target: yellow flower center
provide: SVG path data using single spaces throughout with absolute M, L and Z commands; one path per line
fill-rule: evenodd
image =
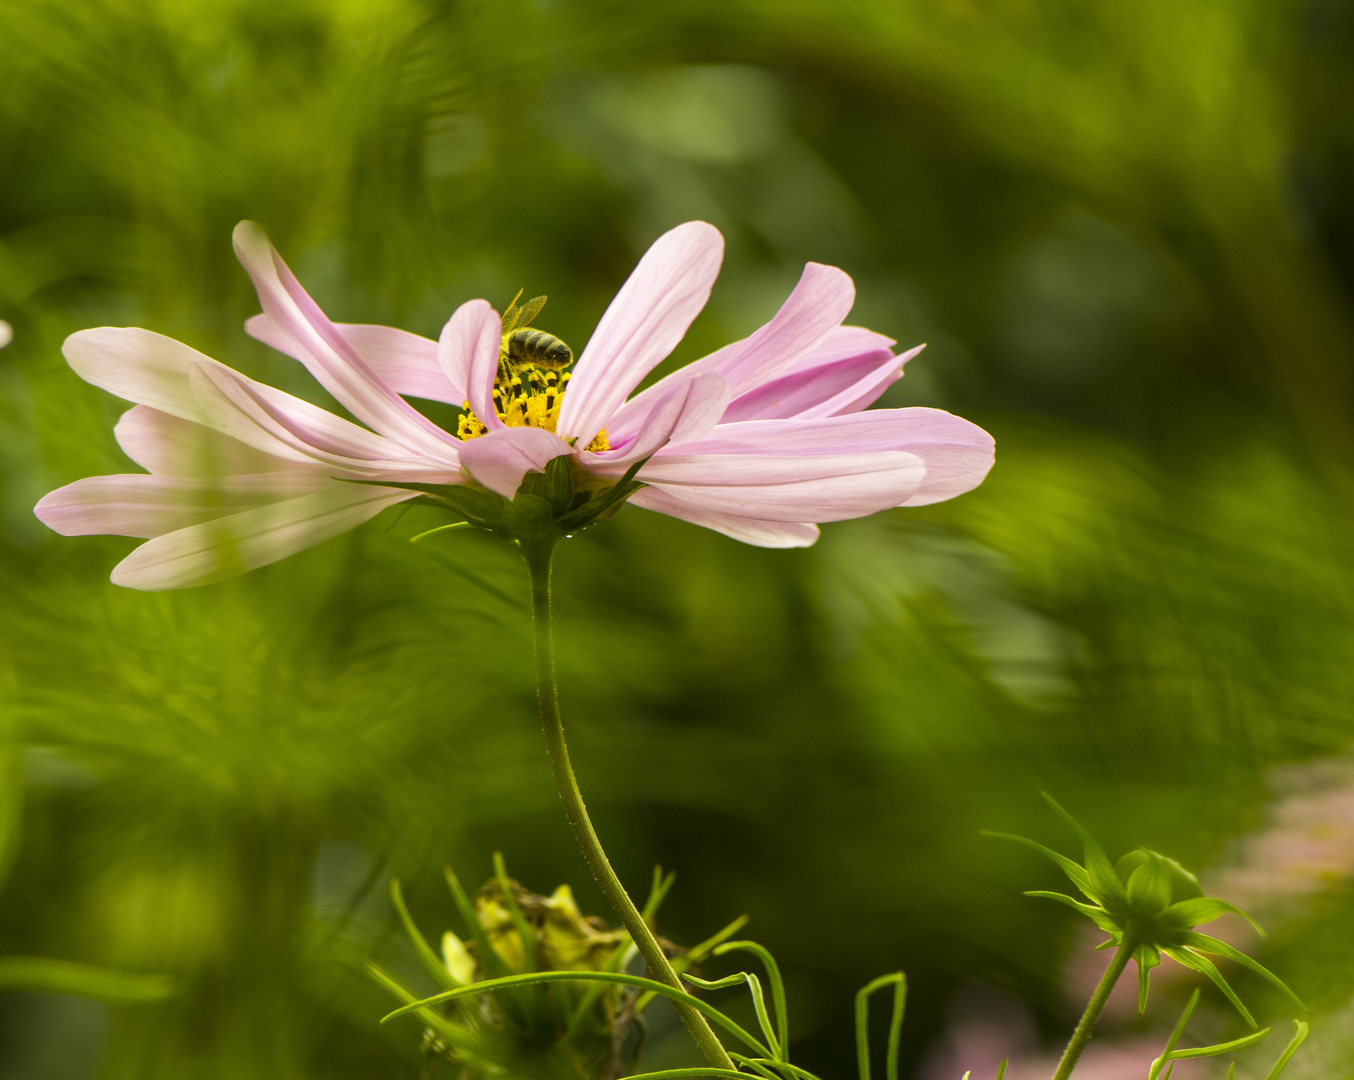
M 503 334 L 492 400 L 496 414 L 506 427 L 529 426 L 555 432 L 562 400 L 571 375 L 572 354 L 561 340 L 540 331 L 520 329 Z M 462 440 L 480 437 L 487 433 L 487 428 L 471 409 L 467 400 L 459 421 L 457 435 Z M 610 449 L 606 430 L 601 430 L 585 449 L 594 452 Z

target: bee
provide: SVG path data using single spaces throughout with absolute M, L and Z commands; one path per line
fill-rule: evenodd
M 506 417 L 508 410 L 519 407 L 525 417 L 540 409 L 543 417 L 553 417 L 571 373 L 567 370 L 575 359 L 568 345 L 554 335 L 530 328 L 530 324 L 546 304 L 546 296 L 536 297 L 518 306 L 520 291 L 502 315 L 503 332 L 495 391 L 495 407 Z M 534 407 L 526 402 L 529 398 L 539 398 Z

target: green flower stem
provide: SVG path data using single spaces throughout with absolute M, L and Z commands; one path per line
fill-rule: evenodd
M 686 991 L 654 935 L 613 870 L 592 825 L 569 759 L 558 699 L 553 647 L 551 605 L 551 567 L 556 538 L 549 537 L 521 545 L 531 577 L 538 691 L 546 743 L 556 783 L 570 823 L 592 873 L 640 952 L 653 978 L 681 991 Z M 674 1008 L 712 1067 L 734 1071 L 734 1064 L 703 1015 L 689 1005 L 674 1001 Z
M 1065 1050 L 1052 1080 L 1068 1080 L 1091 1037 L 1100 1015 L 1115 985 L 1127 966 L 1136 946 L 1131 942 L 1125 940 L 1118 949 L 1109 967 L 1101 979 L 1086 1008 Z

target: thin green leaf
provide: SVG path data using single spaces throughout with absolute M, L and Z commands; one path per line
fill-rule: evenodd
M 983 835 L 1011 840 L 1036 850 L 1055 862 L 1078 889 L 1091 900 L 1099 902 L 1099 898 L 1095 895 L 1090 877 L 1084 868 L 1069 858 L 1035 841 L 1017 835 L 990 831 L 985 831 Z
M 664 1080 L 689 1077 L 732 1077 L 745 1080 L 747 1074 L 738 1071 L 712 1067 L 690 1067 L 655 1071 L 636 1074 L 630 1074 L 627 1080 Z
M 784 1060 L 782 1050 L 766 1009 L 764 997 L 760 982 L 755 975 L 745 972 L 739 972 L 718 980 L 707 981 L 688 974 L 681 976 L 687 981 L 704 990 L 714 990 L 728 988 L 741 984 L 747 984 L 753 1002 L 756 1015 L 763 1034 L 771 1050 L 771 1056 L 778 1061 Z
M 606 989 L 606 984 L 594 982 L 588 986 L 574 1011 L 567 1029 L 565 1038 L 568 1042 L 578 1031 L 591 1008 Z M 627 938 L 616 947 L 601 969 L 610 972 L 620 971 L 625 965 L 629 956 L 637 955 L 637 951 L 631 941 Z
M 1259 1027 L 1250 1013 L 1216 967 L 1204 957 L 1183 948 L 1164 948 L 1163 952 L 1178 963 L 1190 969 L 1205 975 L 1219 988 L 1253 1030 Z
M 999 1064 L 997 1071 L 995 1080 L 1004 1080 L 1005 1073 L 1007 1068 L 1008 1060 L 1003 1058 Z
M 1264 1039 L 1272 1029 L 1268 1027 L 1250 1035 L 1225 1043 L 1211 1045 L 1204 1047 L 1181 1050 L 1172 1050 L 1169 1056 L 1171 1060 L 1180 1060 L 1219 1056 L 1223 1054 L 1245 1049 L 1256 1044 Z
M 476 957 L 482 972 L 492 978 L 498 978 L 512 974 L 511 970 L 489 941 L 472 903 L 453 871 L 448 865 L 444 870 L 444 875 L 455 904 L 463 922 L 476 945 Z
M 1248 914 L 1234 905 L 1220 899 L 1208 897 L 1198 897 L 1178 902 L 1168 907 L 1162 915 L 1163 920 L 1167 920 L 1183 928 L 1192 928 L 1212 921 L 1228 913 L 1238 915 L 1244 919 L 1263 937 L 1266 931 Z
M 777 1076 L 766 1067 L 769 1066 L 803 1080 L 820 1080 L 816 1075 L 802 1068 L 789 1063 L 767 1058 L 751 1058 L 731 1051 L 730 1056 L 737 1062 L 757 1069 L 761 1075 L 768 1076 L 773 1078 Z
M 705 980 L 689 974 L 683 974 L 682 978 L 703 990 L 711 991 L 733 987 L 746 984 L 747 974 L 742 971 L 716 980 Z
M 770 952 L 765 947 L 754 941 L 744 940 L 733 942 L 727 942 L 715 948 L 714 955 L 721 956 L 732 951 L 744 951 L 751 952 L 759 958 L 765 967 L 771 988 L 773 1003 L 776 1015 L 778 1039 L 782 1051 L 781 1060 L 788 1060 L 788 1016 L 787 1001 L 782 976 L 778 964 Z
M 436 982 L 445 989 L 452 989 L 463 985 L 450 972 L 443 961 L 431 947 L 411 917 L 402 894 L 401 886 L 398 878 L 392 878 L 390 884 L 390 898 L 406 933 L 420 960 Z
M 475 527 L 468 521 L 459 521 L 450 523 L 432 528 L 424 531 L 410 538 L 409 543 L 417 543 L 425 538 L 434 534 L 452 530 L 456 530 Z
M 0 957 L 0 989 L 44 992 L 71 995 L 111 1003 L 124 1003 L 157 1001 L 173 996 L 176 991 L 174 979 L 166 975 L 131 973 L 67 961 L 37 957 Z
M 501 852 L 496 852 L 492 855 L 496 878 L 520 942 L 523 958 L 524 969 L 528 972 L 535 971 L 538 967 L 536 955 L 536 935 L 522 911 L 511 886 L 511 882 L 507 874 L 504 860 Z
M 906 991 L 906 976 L 900 971 L 875 978 L 858 992 L 855 999 L 855 1021 L 859 1080 L 870 1080 L 869 1042 L 868 1037 L 868 1014 L 869 998 L 880 989 L 891 985 L 895 986 L 894 1018 L 890 1032 L 890 1047 L 893 1043 L 893 1030 L 901 1027 Z
M 1085 870 L 1096 893 L 1093 897 L 1103 904 L 1127 901 L 1127 893 L 1109 858 L 1095 839 L 1064 809 L 1048 793 L 1042 793 L 1045 800 L 1082 839 L 1085 853 Z
M 477 1054 L 482 1053 L 483 1049 L 481 1042 L 469 1028 L 453 1022 L 434 1009 L 425 1008 L 418 1011 L 419 1019 L 432 1028 L 451 1045 L 465 1052 Z M 391 976 L 374 963 L 368 962 L 366 968 L 370 975 L 403 1003 L 412 1004 L 417 1000 L 414 995 L 407 991 Z
M 646 989 L 689 1005 L 704 1014 L 764 1056 L 772 1056 L 768 1048 L 729 1017 L 703 1000 L 652 979 L 620 973 L 588 971 L 545 971 L 478 982 L 472 986 L 443 992 L 407 1005 L 388 1014 L 380 1020 L 381 1024 L 419 1009 L 475 993 L 486 993 L 543 983 L 570 981 L 602 981 Z
M 1308 1025 L 1301 1021 L 1295 1020 L 1295 1034 L 1266 1078 L 1266 1080 L 1277 1080 L 1298 1048 L 1304 1043 L 1309 1033 Z
M 1196 988 L 1190 996 L 1179 1020 L 1175 1026 L 1160 1057 L 1155 1060 L 1149 1070 L 1148 1080 L 1155 1080 L 1172 1052 L 1178 1044 L 1183 1035 L 1184 1030 L 1198 1003 L 1200 994 Z
M 744 914 L 733 920 L 718 932 L 681 955 L 673 958 L 671 962 L 675 972 L 681 974 L 702 961 L 712 953 L 714 948 L 740 930 L 749 920 L 749 916 Z M 652 1002 L 654 995 L 650 993 L 640 995 L 634 1006 L 635 1013 L 640 1013 Z
M 1185 936 L 1184 945 L 1189 948 L 1222 956 L 1246 967 L 1265 978 L 1290 998 L 1300 1009 L 1307 1010 L 1304 1004 L 1284 982 L 1257 961 L 1224 942 L 1210 936 L 1196 932 L 1192 932 Z
M 644 920 L 652 929 L 655 921 L 658 910 L 675 882 L 676 872 L 671 872 L 664 876 L 661 866 L 655 866 L 653 879 L 650 893 L 645 903 L 641 913 Z

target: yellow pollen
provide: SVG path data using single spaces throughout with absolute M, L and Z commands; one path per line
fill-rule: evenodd
M 505 334 L 492 399 L 495 412 L 504 425 L 509 427 L 528 426 L 555 432 L 561 404 L 571 372 L 542 366 L 510 356 L 508 346 L 509 335 Z M 463 440 L 482 437 L 488 430 L 465 401 L 456 436 Z M 610 449 L 607 433 L 604 428 L 585 449 L 597 452 Z

